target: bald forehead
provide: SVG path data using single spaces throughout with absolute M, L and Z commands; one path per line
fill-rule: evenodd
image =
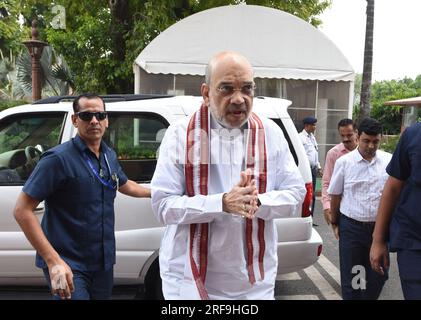
M 211 80 L 211 76 L 217 73 L 223 72 L 229 68 L 236 68 L 245 72 L 250 73 L 252 79 L 253 77 L 253 69 L 249 61 L 243 56 L 237 53 L 233 52 L 223 52 L 214 56 L 210 61 L 207 68 L 206 73 L 206 83 L 209 84 Z

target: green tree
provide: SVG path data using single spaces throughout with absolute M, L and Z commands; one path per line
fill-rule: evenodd
M 14 54 L 18 52 L 23 48 L 22 41 L 24 37 L 24 31 L 28 29 L 22 28 L 19 23 L 20 5 L 19 1 L 15 0 L 0 0 L 0 50 L 5 54 L 10 54 L 8 53 Z
M 245 1 L 250 5 L 252 4 L 265 6 L 274 8 L 288 12 L 310 23 L 314 26 L 318 26 L 322 24 L 322 21 L 318 17 L 324 10 L 330 6 L 331 1 L 310 0 L 291 0 L 287 1 L 281 0 L 276 1 L 268 0 L 257 0 L 253 1 Z
M 133 76 L 132 65 L 138 54 L 161 32 L 176 22 L 192 14 L 214 7 L 245 2 L 251 4 L 267 6 L 287 11 L 317 26 L 322 22 L 317 18 L 330 4 L 331 0 L 257 0 L 253 1 L 223 0 L 142 0 L 135 1 L 123 0 L 92 0 L 88 1 L 76 0 L 57 0 L 53 3 L 49 0 L 9 0 L 21 3 L 19 7 L 27 25 L 35 15 L 40 22 L 40 35 L 42 40 L 47 40 L 57 53 L 63 55 L 69 66 L 75 75 L 76 91 L 94 91 L 100 93 L 125 93 L 133 91 Z M 55 17 L 53 10 L 53 5 L 61 5 L 66 9 L 66 29 L 53 28 L 50 23 Z
M 421 96 L 421 75 L 418 75 L 415 80 L 409 78 L 405 78 L 401 80 L 395 80 L 375 82 L 372 86 L 371 105 L 372 105 L 371 116 L 381 122 L 384 130 L 388 134 L 399 134 L 402 119 L 401 108 L 398 106 L 385 106 L 384 104 L 386 101 L 402 99 L 418 96 Z
M 365 50 L 364 48 L 364 60 L 362 80 L 360 102 L 360 108 L 357 123 L 361 120 L 369 116 L 371 107 L 370 104 L 371 87 L 372 71 L 373 47 L 374 14 L 374 0 L 367 0 L 366 16 Z
M 359 114 L 360 108 L 361 90 L 362 78 L 362 74 L 356 74 L 354 81 L 354 93 L 353 110 L 352 115 L 353 119 L 357 119 Z
M 5 58 L 0 50 L 0 100 L 12 101 L 12 100 L 29 98 L 32 94 L 32 73 L 31 58 L 28 51 L 24 50 L 16 59 L 13 55 Z M 74 82 L 72 74 L 63 58 L 55 53 L 51 46 L 44 48 L 40 61 L 41 71 L 41 84 L 43 96 L 62 95 L 67 95 L 74 90 Z
M 41 71 L 40 70 L 41 87 L 43 92 L 43 96 L 67 95 L 74 90 L 74 85 L 73 76 L 63 58 L 57 55 L 50 45 L 44 48 L 40 61 Z M 32 70 L 31 59 L 29 52 L 25 51 L 17 58 L 16 67 L 17 75 L 16 77 L 26 96 L 31 96 L 32 92 Z

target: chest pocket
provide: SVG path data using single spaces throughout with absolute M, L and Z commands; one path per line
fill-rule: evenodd
M 353 163 L 349 162 L 345 162 L 343 169 L 344 179 L 343 183 L 344 187 L 344 193 L 348 193 L 349 195 L 353 195 L 357 194 L 364 198 L 367 201 L 370 188 L 369 186 L 370 182 L 370 178 L 368 174 L 361 175 L 361 172 L 367 172 L 368 168 L 366 164 L 362 162 Z
M 307 140 L 304 141 L 303 144 L 306 150 L 309 148 L 313 148 L 314 146 L 311 141 L 307 139 Z

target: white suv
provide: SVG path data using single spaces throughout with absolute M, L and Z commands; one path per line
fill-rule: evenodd
M 33 104 L 8 109 L 0 113 L 0 205 L 2 209 L 0 213 L 0 285 L 21 285 L 44 284 L 42 272 L 34 265 L 35 253 L 14 219 L 13 210 L 17 197 L 43 151 L 69 140 L 77 134 L 70 117 L 73 112 L 71 102 L 62 97 L 52 97 Z M 148 184 L 153 176 L 159 146 L 164 133 L 169 124 L 182 117 L 190 116 L 201 105 L 201 97 L 183 96 L 169 97 L 153 96 L 125 95 L 123 96 L 105 96 L 106 109 L 109 115 L 109 127 L 104 138 L 107 143 L 116 150 L 122 167 L 129 178 L 143 184 Z M 158 223 L 152 211 L 150 199 L 130 198 L 118 192 L 115 203 L 115 226 L 117 257 L 114 274 L 115 284 L 144 284 L 148 298 L 161 297 L 158 255 L 163 226 Z M 307 195 L 301 211 L 291 218 L 277 219 L 278 239 L 279 274 L 297 271 L 313 264 L 317 260 L 322 248 L 322 240 L 316 230 L 312 228 L 312 219 L 310 214 L 312 186 L 309 164 L 296 129 L 287 111 L 290 101 L 272 98 L 255 97 L 253 110 L 258 114 L 272 119 L 281 127 L 289 144 L 290 150 L 306 183 Z M 34 212 L 40 220 L 45 208 L 42 202 Z

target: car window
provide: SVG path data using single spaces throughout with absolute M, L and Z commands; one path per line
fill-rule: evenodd
M 276 118 L 274 119 L 270 119 L 272 120 L 281 128 L 288 143 L 289 148 L 292 155 L 297 166 L 298 166 L 299 162 L 298 161 L 298 157 L 292 144 L 291 139 L 284 125 L 281 120 L 282 119 Z
M 61 135 L 66 116 L 65 112 L 57 112 L 53 113 L 28 113 L 12 115 L 3 119 L 0 124 L 0 185 L 22 185 L 27 179 L 32 172 L 42 153 L 43 152 L 59 144 L 61 140 Z
M 139 182 L 150 182 L 156 166 L 158 149 L 166 129 L 169 124 L 164 118 L 154 113 L 127 113 L 109 112 L 109 126 L 104 136 L 104 141 L 116 151 L 121 166 L 129 179 Z

